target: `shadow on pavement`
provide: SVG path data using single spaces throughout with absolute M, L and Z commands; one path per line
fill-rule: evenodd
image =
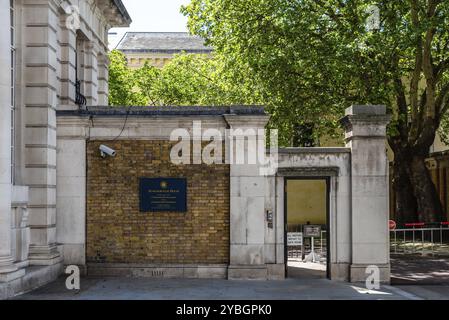
M 391 255 L 391 283 L 394 285 L 449 285 L 449 258 L 445 257 L 440 257 L 422 256 L 418 254 L 413 255 Z
M 301 261 L 289 260 L 288 263 L 287 276 L 288 278 L 303 279 L 326 279 L 326 265 L 321 263 L 305 263 Z

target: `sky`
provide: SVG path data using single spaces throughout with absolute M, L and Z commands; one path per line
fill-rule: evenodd
M 130 31 L 140 32 L 144 31 L 153 32 L 187 32 L 187 18 L 180 13 L 180 9 L 181 5 L 189 4 L 190 0 L 122 0 L 130 15 L 133 21 L 130 28 L 114 28 L 110 30 L 110 34 L 116 31 L 117 35 L 111 35 L 109 40 L 111 49 L 114 48 L 123 36 L 125 32 Z

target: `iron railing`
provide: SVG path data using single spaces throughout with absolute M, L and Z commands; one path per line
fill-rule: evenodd
M 416 224 L 411 227 L 400 229 L 390 230 L 390 253 L 397 254 L 414 254 L 419 253 L 423 256 L 427 254 L 436 255 L 449 255 L 449 227 L 447 223 L 441 223 L 439 227 L 426 227 L 423 225 Z
M 76 99 L 75 97 L 76 103 L 77 105 L 81 107 L 81 106 L 85 106 L 87 102 L 86 97 L 82 94 L 81 93 L 81 81 L 79 80 L 77 80 L 75 85 L 76 95 Z

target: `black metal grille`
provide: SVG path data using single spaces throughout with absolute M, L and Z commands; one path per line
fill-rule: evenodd
M 81 106 L 85 106 L 87 101 L 86 100 L 85 96 L 81 94 L 81 81 L 77 80 L 75 85 L 76 91 L 76 104 L 81 107 Z

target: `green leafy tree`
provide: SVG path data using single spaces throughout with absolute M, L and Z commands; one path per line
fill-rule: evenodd
M 181 10 L 188 16 L 190 31 L 205 38 L 225 60 L 227 65 L 245 65 L 269 99 L 273 119 L 284 136 L 295 136 L 313 123 L 314 130 L 320 134 L 335 129 L 345 107 L 351 104 L 386 104 L 392 116 L 388 134 L 388 141 L 394 153 L 394 188 L 396 195 L 396 209 L 399 222 L 418 220 L 427 221 L 437 221 L 443 219 L 442 206 L 424 161 L 434 140 L 441 121 L 448 108 L 449 76 L 449 1 L 433 0 L 400 0 L 394 1 L 340 0 L 193 0 Z M 378 24 L 368 25 L 367 20 L 376 16 L 375 8 L 380 14 Z
M 109 105 L 116 106 L 143 105 L 147 105 L 147 98 L 140 92 L 136 89 L 137 85 L 136 78 L 133 71 L 128 67 L 126 58 L 124 54 L 117 50 L 112 50 L 109 55 L 110 62 L 109 71 Z
M 146 104 L 154 105 L 158 105 L 160 97 L 159 97 L 157 92 L 155 92 L 156 83 L 158 82 L 161 76 L 161 70 L 149 64 L 148 60 L 142 67 L 136 70 L 130 71 L 132 75 L 134 90 L 144 97 Z
M 186 105 L 200 105 L 261 104 L 262 96 L 257 87 L 246 74 L 242 66 L 239 73 L 235 73 L 233 69 L 227 68 L 222 57 L 199 54 L 178 54 L 161 69 L 152 66 L 147 62 L 141 68 L 133 70 L 127 66 L 126 59 L 122 52 L 114 51 L 109 55 L 111 60 L 109 85 L 110 89 L 110 105 L 171 105 L 175 106 Z
M 240 75 L 235 74 L 226 69 L 221 58 L 207 55 L 189 54 L 178 54 L 161 70 L 160 77 L 154 85 L 154 91 L 161 104 L 168 105 L 223 105 L 240 103 L 251 104 L 260 103 L 261 101 L 256 88 L 251 84 L 250 80 Z

